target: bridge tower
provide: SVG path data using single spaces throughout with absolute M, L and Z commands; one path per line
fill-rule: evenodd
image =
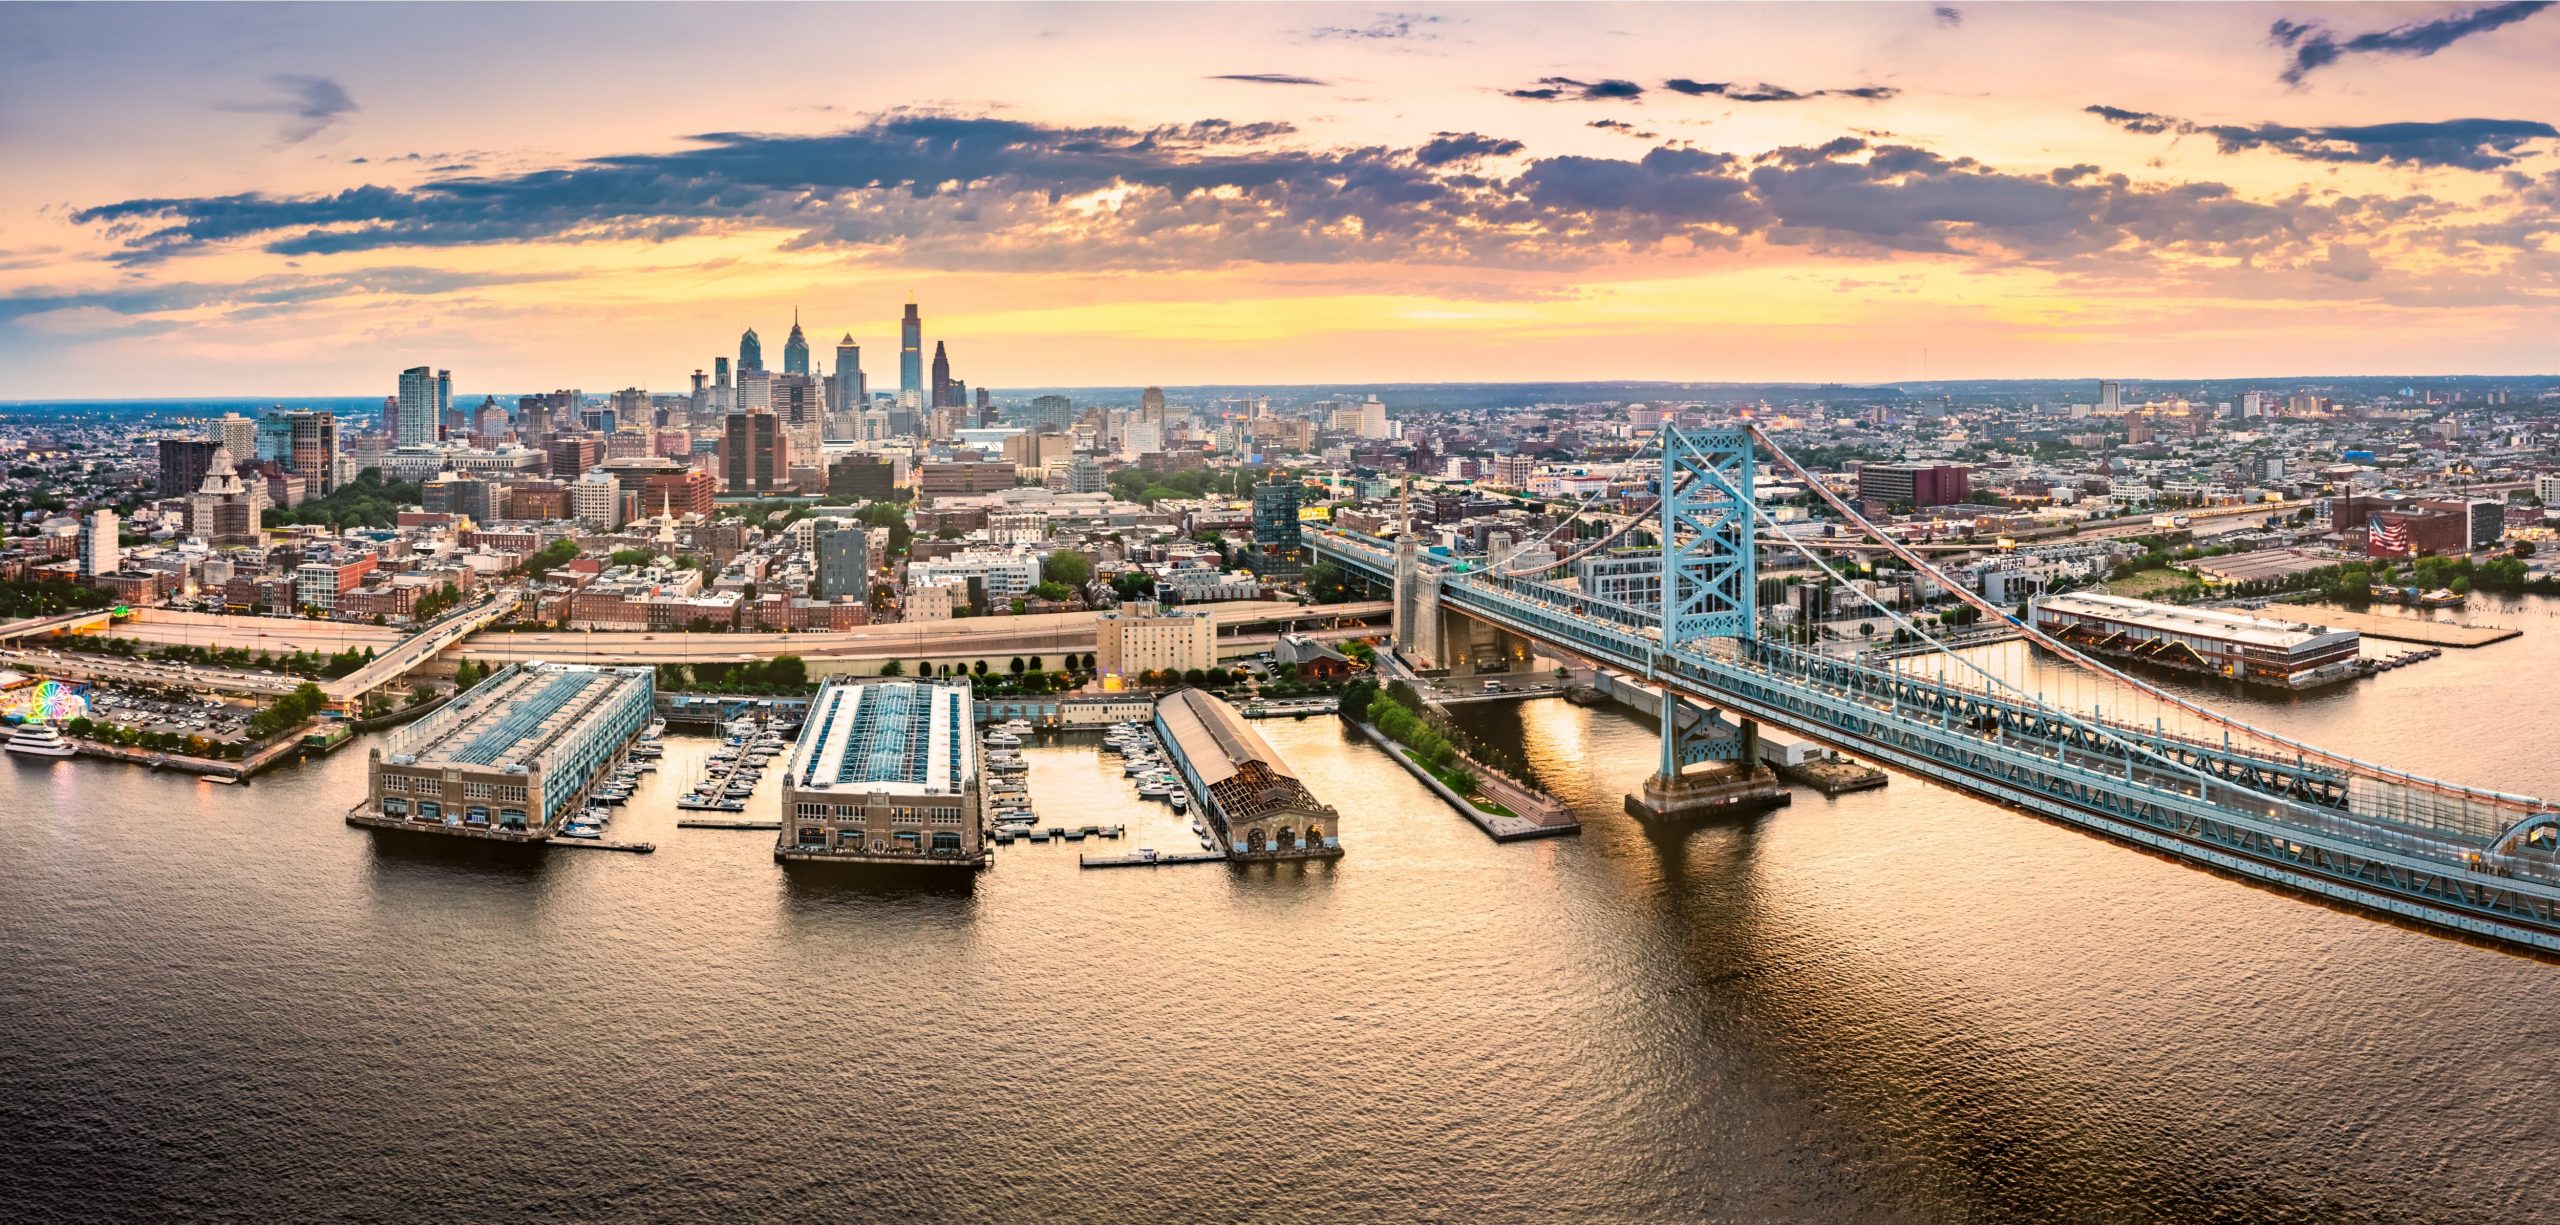
M 1645 820 L 1673 820 L 1715 812 L 1785 804 L 1790 794 L 1772 772 L 1757 760 L 1758 727 L 1746 718 L 1737 730 L 1708 711 L 1691 714 L 1663 674 L 1671 650 L 1716 638 L 1746 638 L 1755 636 L 1758 592 L 1752 507 L 1755 454 L 1749 432 L 1741 426 L 1685 431 L 1667 421 L 1662 426 L 1659 518 L 1662 543 L 1660 592 L 1661 630 L 1665 649 L 1650 678 L 1662 689 L 1660 764 L 1639 795 L 1627 796 L 1627 811 Z M 1684 768 L 1704 763 L 1708 768 L 1692 775 Z

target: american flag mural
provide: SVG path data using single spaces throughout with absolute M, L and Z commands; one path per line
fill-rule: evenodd
M 2411 539 L 2406 525 L 2396 521 L 2386 522 L 2378 511 L 2368 516 L 2368 555 L 2380 557 L 2407 557 L 2412 554 Z

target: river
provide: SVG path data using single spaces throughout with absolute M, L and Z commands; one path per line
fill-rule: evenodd
M 650 857 L 567 850 L 519 867 L 379 842 L 339 820 L 361 788 L 365 744 L 231 788 L 98 762 L 0 762 L 0 1141 L 16 1215 L 57 1220 L 1101 1219 L 1106 1220 L 2520 1220 L 2560 1212 L 2550 1053 L 2560 1037 L 2560 967 L 2345 913 L 2225 879 L 1897 776 L 1886 790 L 1795 805 L 1744 823 L 1649 832 L 1620 809 L 1655 757 L 1648 721 L 1550 700 L 1466 712 L 1474 731 L 1513 743 L 1586 820 L 1581 837 L 1495 846 L 1370 747 L 1323 719 L 1257 725 L 1321 797 L 1343 808 L 1347 856 L 1336 864 L 1079 871 L 1075 855 L 1185 846 L 1179 821 L 1138 799 L 1090 739 L 1029 747 L 1037 803 L 1057 823 L 1132 822 L 1126 842 L 1012 846 L 966 891 L 815 884 L 776 870 L 767 833 L 675 830 L 672 800 L 709 748 L 681 737 L 612 834 L 657 843 Z M 2529 632 L 2308 699 L 2237 699 L 2277 727 L 2467 780 L 2560 793 L 2560 625 L 2539 600 L 2473 610 Z

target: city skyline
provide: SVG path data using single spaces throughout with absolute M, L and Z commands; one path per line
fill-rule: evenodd
M 35 173 L 1 186 L 0 397 L 95 395 L 102 367 L 133 395 L 361 393 L 417 362 L 479 371 L 490 386 L 676 386 L 744 324 L 798 305 L 811 324 L 880 347 L 908 294 L 933 306 L 935 334 L 963 338 L 979 386 L 1623 379 L 1846 382 L 2060 376 L 2107 368 L 2230 377 L 2280 371 L 2524 374 L 2553 370 L 2555 143 L 2535 71 L 2560 45 L 2560 19 L 2527 4 L 2359 6 L 1834 6 L 1815 29 L 1783 10 L 1708 7 L 736 8 L 180 8 L 137 30 L 100 9 L 0 9 L 13 83 L 0 88 L 0 135 Z M 677 68 L 746 17 L 825 40 L 857 30 L 880 51 L 849 84 L 818 86 L 778 73 L 713 92 L 558 86 L 561 67 Z M 411 75 L 377 54 L 397 44 L 448 67 Z M 1071 82 L 996 65 L 1075 62 Z

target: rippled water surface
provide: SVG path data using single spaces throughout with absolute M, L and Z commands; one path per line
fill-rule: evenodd
M 2524 1220 L 2560 1214 L 2551 1050 L 2560 1045 L 2560 967 L 2403 929 L 2226 880 L 1899 777 L 1884 791 L 1796 805 L 1745 824 L 1647 832 L 1619 809 L 1654 757 L 1648 722 L 1546 701 L 1466 713 L 1479 732 L 1514 741 L 1587 820 L 1582 837 L 1496 847 L 1330 720 L 1259 725 L 1319 794 L 1343 809 L 1350 854 L 1336 865 L 1078 871 L 1075 856 L 1196 845 L 1167 810 L 1141 802 L 1090 741 L 1027 749 L 1044 817 L 1134 826 L 1128 842 L 1010 846 L 971 890 L 932 892 L 810 882 L 776 870 L 767 832 L 677 831 L 671 801 L 709 747 L 683 738 L 612 833 L 658 843 L 652 857 L 569 851 L 515 867 L 378 842 L 339 820 L 361 787 L 363 747 L 235 789 L 100 763 L 0 762 L 0 1151 L 15 1214 L 40 1219 L 1106 1219 Z M 2560 790 L 2560 627 L 2535 603 L 2477 612 L 2528 626 L 2526 639 L 2409 668 L 2323 698 L 2254 704 L 2266 720 L 2424 768 L 2546 794 Z

